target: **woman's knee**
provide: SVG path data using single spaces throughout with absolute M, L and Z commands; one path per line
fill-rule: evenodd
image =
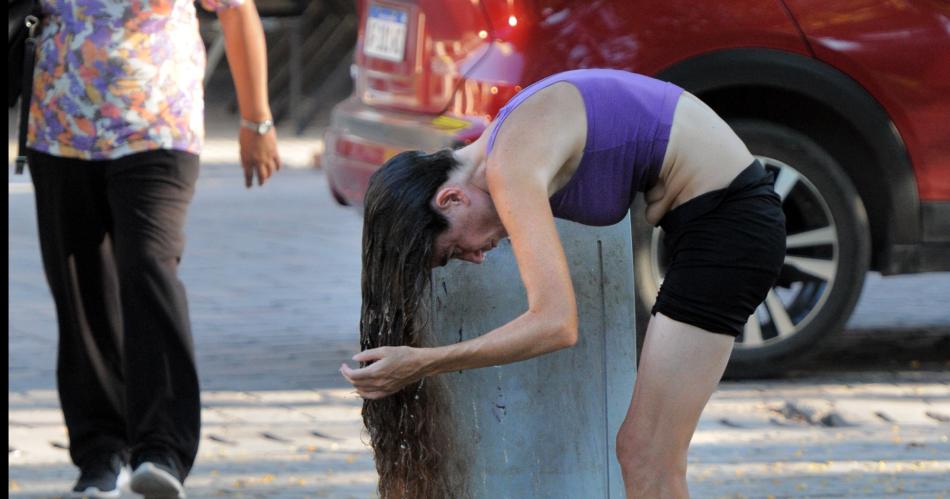
M 653 444 L 642 432 L 637 430 L 633 425 L 628 424 L 624 424 L 618 433 L 616 439 L 616 452 L 618 460 L 622 468 L 628 468 L 635 469 L 649 462 L 654 451 L 652 449 Z
M 678 442 L 656 438 L 658 433 L 632 424 L 625 423 L 618 433 L 616 440 L 616 452 L 618 461 L 625 475 L 635 476 L 640 475 L 657 476 L 669 474 L 685 474 L 686 468 L 686 457 L 688 446 L 684 448 Z
M 166 274 L 172 276 L 176 275 L 181 256 L 181 252 L 176 244 L 136 241 L 123 244 L 117 244 L 115 251 L 115 257 L 120 279 L 127 278 L 140 278 L 145 275 L 155 278 Z

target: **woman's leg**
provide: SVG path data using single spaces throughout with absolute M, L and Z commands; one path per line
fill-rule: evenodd
M 125 382 L 122 369 L 122 328 L 118 286 L 111 239 L 112 221 L 109 213 L 102 173 L 103 163 L 56 157 L 30 150 L 29 167 L 35 191 L 38 229 L 45 274 L 56 305 L 59 334 L 57 361 L 57 386 L 69 438 L 70 457 L 78 467 L 87 468 L 115 454 L 124 454 L 127 446 L 125 407 Z
M 733 346 L 734 337 L 712 333 L 657 313 L 650 321 L 641 356 L 633 398 L 624 422 L 617 437 L 617 451 L 628 498 L 679 498 L 688 497 L 686 474 L 688 447 L 701 413 L 723 374 Z
M 185 243 L 184 232 L 187 210 L 193 196 L 199 168 L 197 156 L 178 151 L 157 150 L 130 155 L 116 160 L 106 172 L 108 198 L 114 222 L 115 257 L 119 278 L 124 326 L 124 346 L 127 410 L 133 467 L 145 460 L 160 460 L 174 470 L 183 482 L 196 457 L 200 430 L 200 397 L 185 289 L 177 274 Z

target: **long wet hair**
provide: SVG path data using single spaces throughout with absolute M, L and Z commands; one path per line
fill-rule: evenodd
M 419 347 L 429 345 L 427 303 L 431 285 L 431 268 L 435 238 L 449 227 L 448 220 L 429 205 L 435 193 L 459 164 L 449 149 L 431 154 L 409 150 L 389 159 L 371 178 L 365 198 L 362 255 L 362 302 L 360 326 L 361 350 L 385 346 L 406 346 Z M 428 378 L 407 386 L 395 394 L 376 400 L 364 400 L 362 414 L 374 451 L 379 478 L 378 491 L 382 499 L 438 499 L 459 497 L 459 484 L 452 484 L 446 468 L 450 451 L 447 435 L 447 392 L 438 380 Z

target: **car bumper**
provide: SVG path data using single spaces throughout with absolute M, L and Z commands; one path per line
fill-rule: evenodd
M 430 152 L 449 147 L 457 147 L 473 140 L 484 130 L 486 123 L 479 119 L 464 119 L 376 109 L 363 104 L 357 99 L 352 97 L 336 105 L 332 112 L 331 125 L 325 136 L 326 146 L 323 159 L 330 188 L 335 198 L 342 204 L 357 206 L 361 205 L 371 175 L 387 160 L 399 152 L 407 150 L 421 150 Z

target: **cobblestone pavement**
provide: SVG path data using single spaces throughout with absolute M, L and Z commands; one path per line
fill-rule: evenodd
M 188 291 L 203 394 L 203 433 L 197 464 L 187 484 L 190 497 L 374 497 L 376 474 L 361 432 L 360 401 L 344 384 L 336 368 L 355 351 L 359 301 L 360 217 L 332 203 L 321 171 L 310 169 L 282 170 L 264 189 L 245 190 L 235 164 L 204 165 L 186 230 L 188 241 L 180 273 Z M 808 374 L 791 380 L 750 383 L 724 383 L 701 420 L 690 458 L 690 480 L 694 497 L 939 497 L 950 488 L 950 376 L 939 356 L 921 368 L 912 359 L 950 336 L 950 273 L 889 279 L 871 278 L 849 328 L 871 338 L 880 330 L 894 335 L 881 349 L 888 349 L 906 337 L 923 344 L 901 364 L 884 370 Z M 69 488 L 77 473 L 68 462 L 67 442 L 55 390 L 55 316 L 38 257 L 33 199 L 27 177 L 11 177 L 9 200 L 9 497 L 55 497 Z

